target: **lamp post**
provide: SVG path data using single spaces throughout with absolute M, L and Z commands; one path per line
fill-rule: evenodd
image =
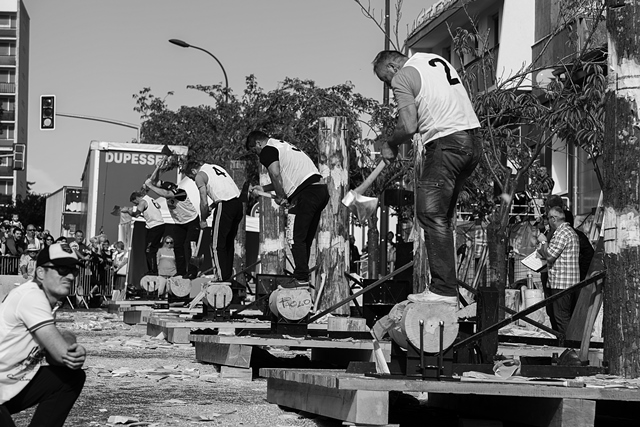
M 225 69 L 222 64 L 217 57 L 207 50 L 190 44 L 181 40 L 177 39 L 170 39 L 169 42 L 173 44 L 184 48 L 188 48 L 190 47 L 204 52 L 211 56 L 219 65 L 224 75 L 225 81 L 225 101 L 228 101 L 228 91 L 229 89 L 228 84 L 228 80 L 227 75 Z

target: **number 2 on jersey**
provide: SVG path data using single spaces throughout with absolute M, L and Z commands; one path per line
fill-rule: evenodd
M 448 81 L 451 86 L 458 84 L 460 84 L 460 80 L 458 78 L 454 77 L 452 79 L 451 72 L 451 71 L 447 63 L 443 60 L 439 58 L 434 58 L 429 61 L 429 65 L 433 66 L 431 67 L 436 67 L 438 63 L 442 64 L 444 68 L 446 75 Z

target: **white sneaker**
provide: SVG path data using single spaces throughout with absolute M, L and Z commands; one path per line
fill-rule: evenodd
M 457 306 L 458 302 L 458 298 L 455 296 L 444 296 L 427 291 L 421 293 L 415 294 L 410 294 L 407 299 L 412 302 L 431 303 L 442 303 L 449 304 Z

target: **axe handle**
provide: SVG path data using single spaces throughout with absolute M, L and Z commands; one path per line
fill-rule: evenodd
M 254 190 L 253 193 L 259 196 L 270 198 L 273 198 L 273 196 L 271 193 L 257 190 Z
M 195 254 L 192 254 L 192 256 L 196 258 L 199 256 L 199 252 L 202 240 L 203 234 L 203 230 L 201 229 L 200 228 L 199 235 L 196 246 Z
M 371 174 L 355 189 L 353 191 L 358 194 L 363 194 L 372 184 L 385 167 L 387 165 L 382 159 Z

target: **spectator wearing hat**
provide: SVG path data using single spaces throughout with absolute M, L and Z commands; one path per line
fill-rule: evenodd
M 22 255 L 20 259 L 19 270 L 20 274 L 26 279 L 32 280 L 34 277 L 36 266 L 37 256 L 40 250 L 40 245 L 35 243 L 29 243 L 27 247 L 26 253 Z
M 86 349 L 77 343 L 74 335 L 67 331 L 61 331 L 55 326 L 54 307 L 70 294 L 78 268 L 78 257 L 68 244 L 54 244 L 45 248 L 38 254 L 34 279 L 10 291 L 5 300 L 0 306 L 0 426 L 15 427 L 11 415 L 37 405 L 30 425 L 35 426 L 59 427 L 63 426 L 68 414 L 82 390 L 86 376 L 82 369 L 86 356 Z

